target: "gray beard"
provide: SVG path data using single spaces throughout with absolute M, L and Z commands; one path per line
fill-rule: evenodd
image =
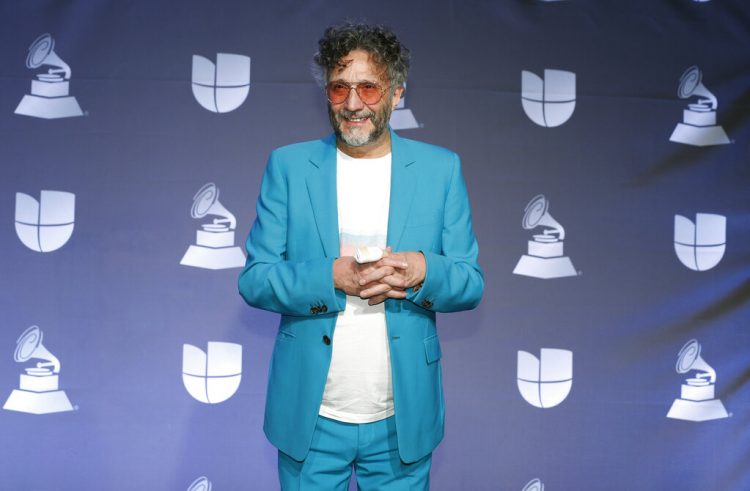
M 342 118 L 357 116 L 368 116 L 374 127 L 372 131 L 368 133 L 364 130 L 356 130 L 347 134 L 342 133 L 339 120 L 329 104 L 328 109 L 329 119 L 337 138 L 342 141 L 347 145 L 353 147 L 358 147 L 366 145 L 380 138 L 387 129 L 391 112 L 390 105 L 384 105 L 382 110 L 379 114 L 372 111 L 366 112 L 361 111 L 357 112 L 353 112 L 345 110 L 341 110 L 339 114 Z

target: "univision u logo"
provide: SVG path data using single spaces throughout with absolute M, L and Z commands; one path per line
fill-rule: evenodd
M 550 69 L 544 69 L 544 79 L 529 71 L 522 71 L 522 105 L 527 116 L 536 124 L 546 127 L 554 127 L 562 125 L 571 117 L 575 109 L 576 101 L 576 74 L 569 71 Z
M 24 193 L 16 193 L 15 226 L 17 235 L 24 245 L 37 252 L 50 252 L 58 249 L 65 245 L 73 233 L 75 214 L 75 195 L 70 192 L 41 190 L 39 202 L 31 196 Z
M 674 228 L 674 244 L 676 255 L 685 266 L 694 271 L 706 271 L 716 266 L 722 260 L 726 247 L 726 217 L 722 215 L 701 213 L 697 213 L 695 223 L 682 215 L 675 215 Z
M 204 57 L 197 55 L 193 55 L 192 64 L 192 90 L 195 98 L 205 109 L 217 113 L 226 113 L 238 108 L 245 100 L 249 92 L 251 59 L 247 56 L 235 54 L 217 53 L 216 64 Z
M 234 343 L 220 342 L 209 342 L 207 352 L 195 346 L 188 344 L 183 344 L 183 365 L 182 376 L 185 389 L 198 401 L 209 404 L 214 404 L 222 402 L 230 398 L 237 390 L 241 382 L 242 368 L 242 346 Z
M 572 371 L 572 363 L 573 354 L 570 350 L 542 348 L 539 359 L 533 354 L 523 351 L 518 351 L 517 380 L 518 388 L 523 398 L 530 404 L 539 408 L 552 408 L 565 400 L 571 390 L 573 378 Z

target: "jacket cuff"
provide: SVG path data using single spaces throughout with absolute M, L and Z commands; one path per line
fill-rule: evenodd
M 423 308 L 429 310 L 433 307 L 435 295 L 435 275 L 433 270 L 436 268 L 439 255 L 429 252 L 420 251 L 424 257 L 425 261 L 425 277 L 421 283 L 406 290 L 407 294 L 406 299 Z

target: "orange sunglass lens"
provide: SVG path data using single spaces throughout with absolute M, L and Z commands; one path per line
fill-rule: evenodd
M 330 101 L 334 103 L 340 103 L 344 101 L 348 97 L 349 91 L 349 86 L 342 84 L 329 84 L 327 88 L 327 94 Z
M 356 91 L 360 99 L 366 104 L 376 104 L 380 99 L 382 94 L 379 87 L 374 84 L 361 84 L 356 86 Z M 337 104 L 344 102 L 347 98 L 351 89 L 349 85 L 341 83 L 332 83 L 327 86 L 327 97 L 332 103 Z
M 379 87 L 373 84 L 364 84 L 357 87 L 357 92 L 362 101 L 367 104 L 373 104 L 379 101 L 381 94 Z

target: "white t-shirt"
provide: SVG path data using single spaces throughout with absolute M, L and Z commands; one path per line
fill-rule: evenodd
M 332 344 L 332 357 L 319 415 L 344 422 L 362 424 L 384 419 L 394 414 L 390 358 L 385 316 L 384 303 L 373 306 L 356 296 L 347 296 L 346 308 L 337 318 Z M 357 247 L 368 246 L 386 247 L 390 192 L 391 164 L 391 154 L 375 159 L 355 159 L 337 150 L 337 182 L 338 220 L 341 256 L 353 256 Z

